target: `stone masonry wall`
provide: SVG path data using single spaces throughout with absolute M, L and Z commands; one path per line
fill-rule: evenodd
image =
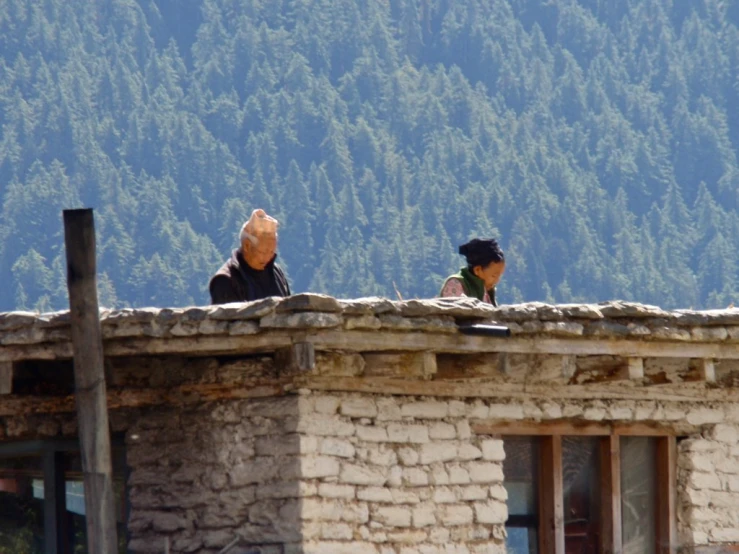
M 308 394 L 301 405 L 300 431 L 315 437 L 314 451 L 304 453 L 303 476 L 313 495 L 303 499 L 304 549 L 305 554 L 491 554 L 504 552 L 504 523 L 507 517 L 506 492 L 502 485 L 503 442 L 499 439 L 472 436 L 468 418 L 486 416 L 490 410 L 485 404 L 443 400 L 345 395 Z
M 703 432 L 678 442 L 678 528 L 681 552 L 723 553 L 721 546 L 739 543 L 739 449 L 739 410 L 736 405 L 616 400 L 573 401 L 567 400 L 488 401 L 350 394 L 303 393 L 300 431 L 314 437 L 302 460 L 306 490 L 313 494 L 303 500 L 302 515 L 305 553 L 402 554 L 465 554 L 505 552 L 506 491 L 502 486 L 503 441 L 497 437 L 472 434 L 469 422 L 476 419 L 510 421 L 580 420 L 594 422 L 676 422 L 698 426 Z
M 544 399 L 502 401 L 299 391 L 293 396 L 212 403 L 193 406 L 110 412 L 113 431 L 126 431 L 128 476 L 130 553 L 164 553 L 164 538 L 169 538 L 170 552 L 214 554 L 238 536 L 243 540 L 230 554 L 482 554 L 504 552 L 505 491 L 502 485 L 503 442 L 497 437 L 473 434 L 470 423 L 475 420 L 528 421 L 566 420 L 636 422 L 682 422 L 699 427 L 699 433 L 678 442 L 678 533 L 683 552 L 716 553 L 739 541 L 739 405 L 732 403 L 690 403 L 618 400 L 583 401 Z M 0 418 L 0 435 L 3 441 L 75 436 L 74 415 L 34 415 Z
M 284 545 L 300 545 L 301 539 L 299 498 L 312 494 L 300 480 L 300 453 L 314 448 L 315 439 L 301 437 L 297 432 L 299 396 L 208 404 L 182 412 L 175 408 L 142 414 L 127 432 L 127 458 L 131 471 L 128 483 L 131 509 L 129 521 L 129 551 L 133 553 L 163 553 L 167 537 L 172 553 L 216 553 L 239 536 L 242 544 L 254 546 L 247 551 L 242 547 L 231 550 L 231 554 L 243 552 L 266 554 L 282 554 Z
M 682 544 L 695 546 L 694 552 L 707 553 L 722 552 L 717 546 L 739 543 L 739 445 L 737 441 L 739 434 L 739 427 L 735 422 L 730 424 L 717 424 L 701 435 L 680 442 L 678 446 L 678 489 L 681 493 L 678 511 Z

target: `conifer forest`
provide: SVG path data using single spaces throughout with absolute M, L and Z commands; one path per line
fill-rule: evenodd
M 55 310 L 68 308 L 62 209 L 91 207 L 95 210 L 100 305 L 111 308 L 208 304 L 207 281 L 237 245 L 239 228 L 256 207 L 280 220 L 278 262 L 288 274 L 293 292 L 318 292 L 340 297 L 426 298 L 436 295 L 445 277 L 464 265 L 456 247 L 473 236 L 498 237 L 508 265 L 497 292 L 498 302 L 591 302 L 620 299 L 676 308 L 725 308 L 739 300 L 739 1 L 721 0 L 3 0 L 0 11 L 0 310 Z

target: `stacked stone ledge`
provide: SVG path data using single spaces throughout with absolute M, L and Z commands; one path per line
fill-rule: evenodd
M 429 333 L 455 333 L 460 322 L 495 322 L 509 326 L 513 335 L 536 335 L 558 337 L 579 337 L 636 338 L 644 340 L 739 342 L 739 309 L 668 312 L 653 306 L 615 301 L 598 304 L 549 305 L 537 302 L 494 308 L 470 298 L 413 300 L 399 302 L 381 298 L 338 300 L 324 295 L 302 294 L 283 299 L 271 298 L 245 303 L 173 309 L 144 308 L 140 309 L 101 310 L 101 321 L 104 339 L 192 337 L 197 336 L 241 336 L 288 329 L 324 329 L 408 331 L 421 331 Z M 70 341 L 69 314 L 65 311 L 50 313 L 13 312 L 0 313 L 0 346 L 10 346 L 65 342 Z

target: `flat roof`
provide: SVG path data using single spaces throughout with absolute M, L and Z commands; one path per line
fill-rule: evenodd
M 610 301 L 593 304 L 549 304 L 538 302 L 494 307 L 470 298 L 442 298 L 395 301 L 383 298 L 338 299 L 323 295 L 306 293 L 284 298 L 272 297 L 252 302 L 178 308 L 149 308 L 101 309 L 100 316 L 105 356 L 122 356 L 177 354 L 199 356 L 271 351 L 300 342 L 311 342 L 316 350 L 363 351 L 425 351 L 439 353 L 473 353 L 496 352 L 708 358 L 739 359 L 739 307 L 720 310 L 664 310 L 656 306 L 620 301 Z M 70 315 L 67 310 L 50 313 L 18 312 L 0 313 L 0 362 L 64 359 L 72 358 Z M 480 324 L 502 325 L 510 328 L 510 338 L 471 336 L 463 332 L 463 327 Z

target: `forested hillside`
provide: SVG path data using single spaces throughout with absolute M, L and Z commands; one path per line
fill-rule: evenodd
M 235 245 L 238 229 L 254 207 L 262 207 L 281 221 L 279 260 L 297 291 L 325 292 L 337 296 L 370 295 L 424 297 L 436 295 L 445 275 L 463 263 L 455 247 L 473 235 L 498 236 L 508 258 L 508 268 L 498 292 L 499 301 L 595 301 L 618 298 L 675 307 L 724 307 L 739 299 L 739 1 L 723 0 L 6 0 L 0 3 L 0 309 L 60 309 L 67 306 L 61 209 L 86 206 L 95 208 L 102 306 L 207 304 L 207 281 Z

